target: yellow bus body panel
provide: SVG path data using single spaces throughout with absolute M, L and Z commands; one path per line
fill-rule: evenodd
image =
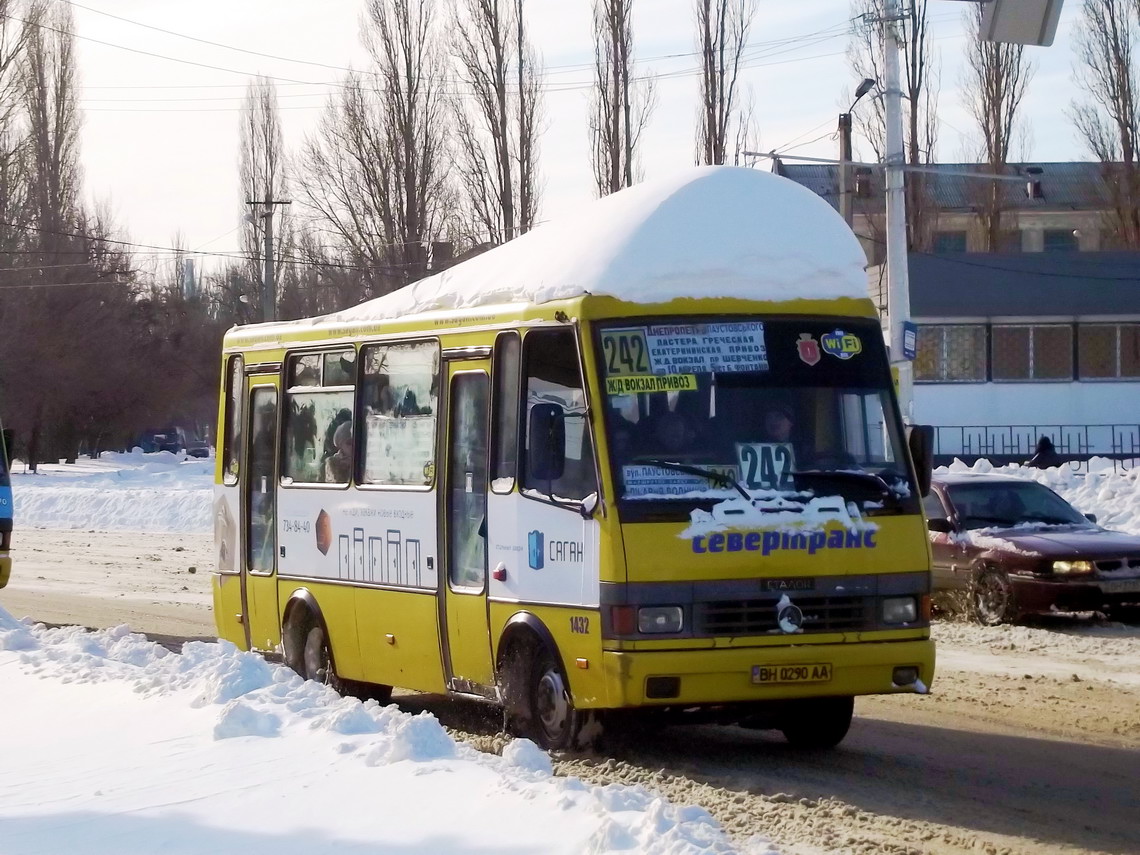
M 361 665 L 359 672 L 345 676 L 375 683 L 399 686 L 420 691 L 439 693 L 446 691 L 438 628 L 437 600 L 434 594 L 360 588 L 356 590 L 355 622 L 359 638 Z
M 746 649 L 623 652 L 607 651 L 602 656 L 608 684 L 619 693 L 610 697 L 610 707 L 624 707 L 745 702 L 806 697 L 900 693 L 914 693 L 914 687 L 896 687 L 892 681 L 893 668 L 912 664 L 919 668 L 920 679 L 928 685 L 933 678 L 935 653 L 933 640 L 889 641 L 854 644 L 798 644 Z M 833 670 L 831 679 L 825 682 L 785 683 L 759 685 L 752 683 L 752 669 L 757 666 L 807 665 L 830 664 Z M 645 692 L 646 679 L 655 676 L 679 677 L 680 691 L 677 697 L 661 700 L 647 698 Z
M 238 573 L 220 573 L 214 572 L 211 577 L 212 600 L 216 630 L 219 638 L 229 641 L 243 650 L 248 649 L 242 619 L 241 578 Z
M 675 523 L 641 523 L 625 525 L 622 532 L 627 560 L 627 582 L 653 582 L 756 579 L 759 586 L 766 578 L 829 577 L 924 571 L 929 568 L 929 547 L 924 519 L 919 515 L 866 518 L 874 528 L 863 533 L 858 546 L 850 546 L 846 530 L 837 523 L 826 526 L 822 534 L 830 538 L 843 538 L 843 548 L 791 549 L 777 547 L 765 556 L 760 549 L 729 549 L 728 534 L 737 534 L 732 546 L 762 547 L 764 531 L 724 529 L 715 544 L 706 535 L 699 542 L 693 537 L 683 537 L 687 525 Z M 746 540 L 747 534 L 755 534 L 754 539 Z M 782 538 L 784 532 L 773 532 Z

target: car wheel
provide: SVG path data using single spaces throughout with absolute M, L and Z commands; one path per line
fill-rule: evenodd
M 1013 589 L 1007 575 L 1003 572 L 994 568 L 986 568 L 974 580 L 970 593 L 970 604 L 972 615 L 978 623 L 988 626 L 994 626 L 1015 620 L 1018 615 Z
M 794 748 L 812 750 L 833 748 L 843 740 L 849 730 L 853 715 L 854 697 L 837 697 L 806 700 L 795 704 L 781 728 L 786 739 Z

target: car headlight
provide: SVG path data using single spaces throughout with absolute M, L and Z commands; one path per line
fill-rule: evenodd
M 642 633 L 677 633 L 683 630 L 683 612 L 681 607 L 673 606 L 666 607 L 647 607 L 638 609 L 638 630 Z
M 917 603 L 915 597 L 895 597 L 882 600 L 882 614 L 883 622 L 889 624 L 896 624 L 914 622 L 917 617 Z
M 1052 570 L 1054 574 L 1070 575 L 1085 574 L 1094 572 L 1095 568 L 1092 562 L 1086 561 L 1055 561 L 1052 565 Z

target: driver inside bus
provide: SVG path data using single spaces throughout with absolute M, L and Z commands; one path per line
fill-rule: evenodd
M 763 413 L 762 422 L 764 441 L 776 443 L 791 443 L 795 425 L 794 418 L 794 411 L 790 405 L 782 402 L 777 402 L 768 405 Z

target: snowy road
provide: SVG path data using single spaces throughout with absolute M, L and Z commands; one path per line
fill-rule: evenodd
M 708 809 L 741 844 L 760 829 L 785 853 L 847 852 L 942 853 L 986 851 L 998 853 L 1140 852 L 1140 775 L 1140 629 L 1059 619 L 1045 626 L 992 629 L 948 623 L 938 625 L 939 671 L 931 697 L 860 698 L 851 735 L 838 751 L 817 755 L 796 754 L 776 735 L 715 726 L 622 734 L 601 757 L 563 758 L 556 770 L 593 782 L 641 783 L 679 803 L 697 803 Z M 0 595 L 0 607 L 51 622 L 106 626 L 126 622 L 138 630 L 184 636 L 212 636 L 208 581 L 209 536 L 24 530 L 21 534 L 19 571 Z M 400 699 L 406 709 L 426 708 L 480 746 L 493 750 L 503 741 L 495 734 L 497 718 L 482 709 L 420 695 Z

